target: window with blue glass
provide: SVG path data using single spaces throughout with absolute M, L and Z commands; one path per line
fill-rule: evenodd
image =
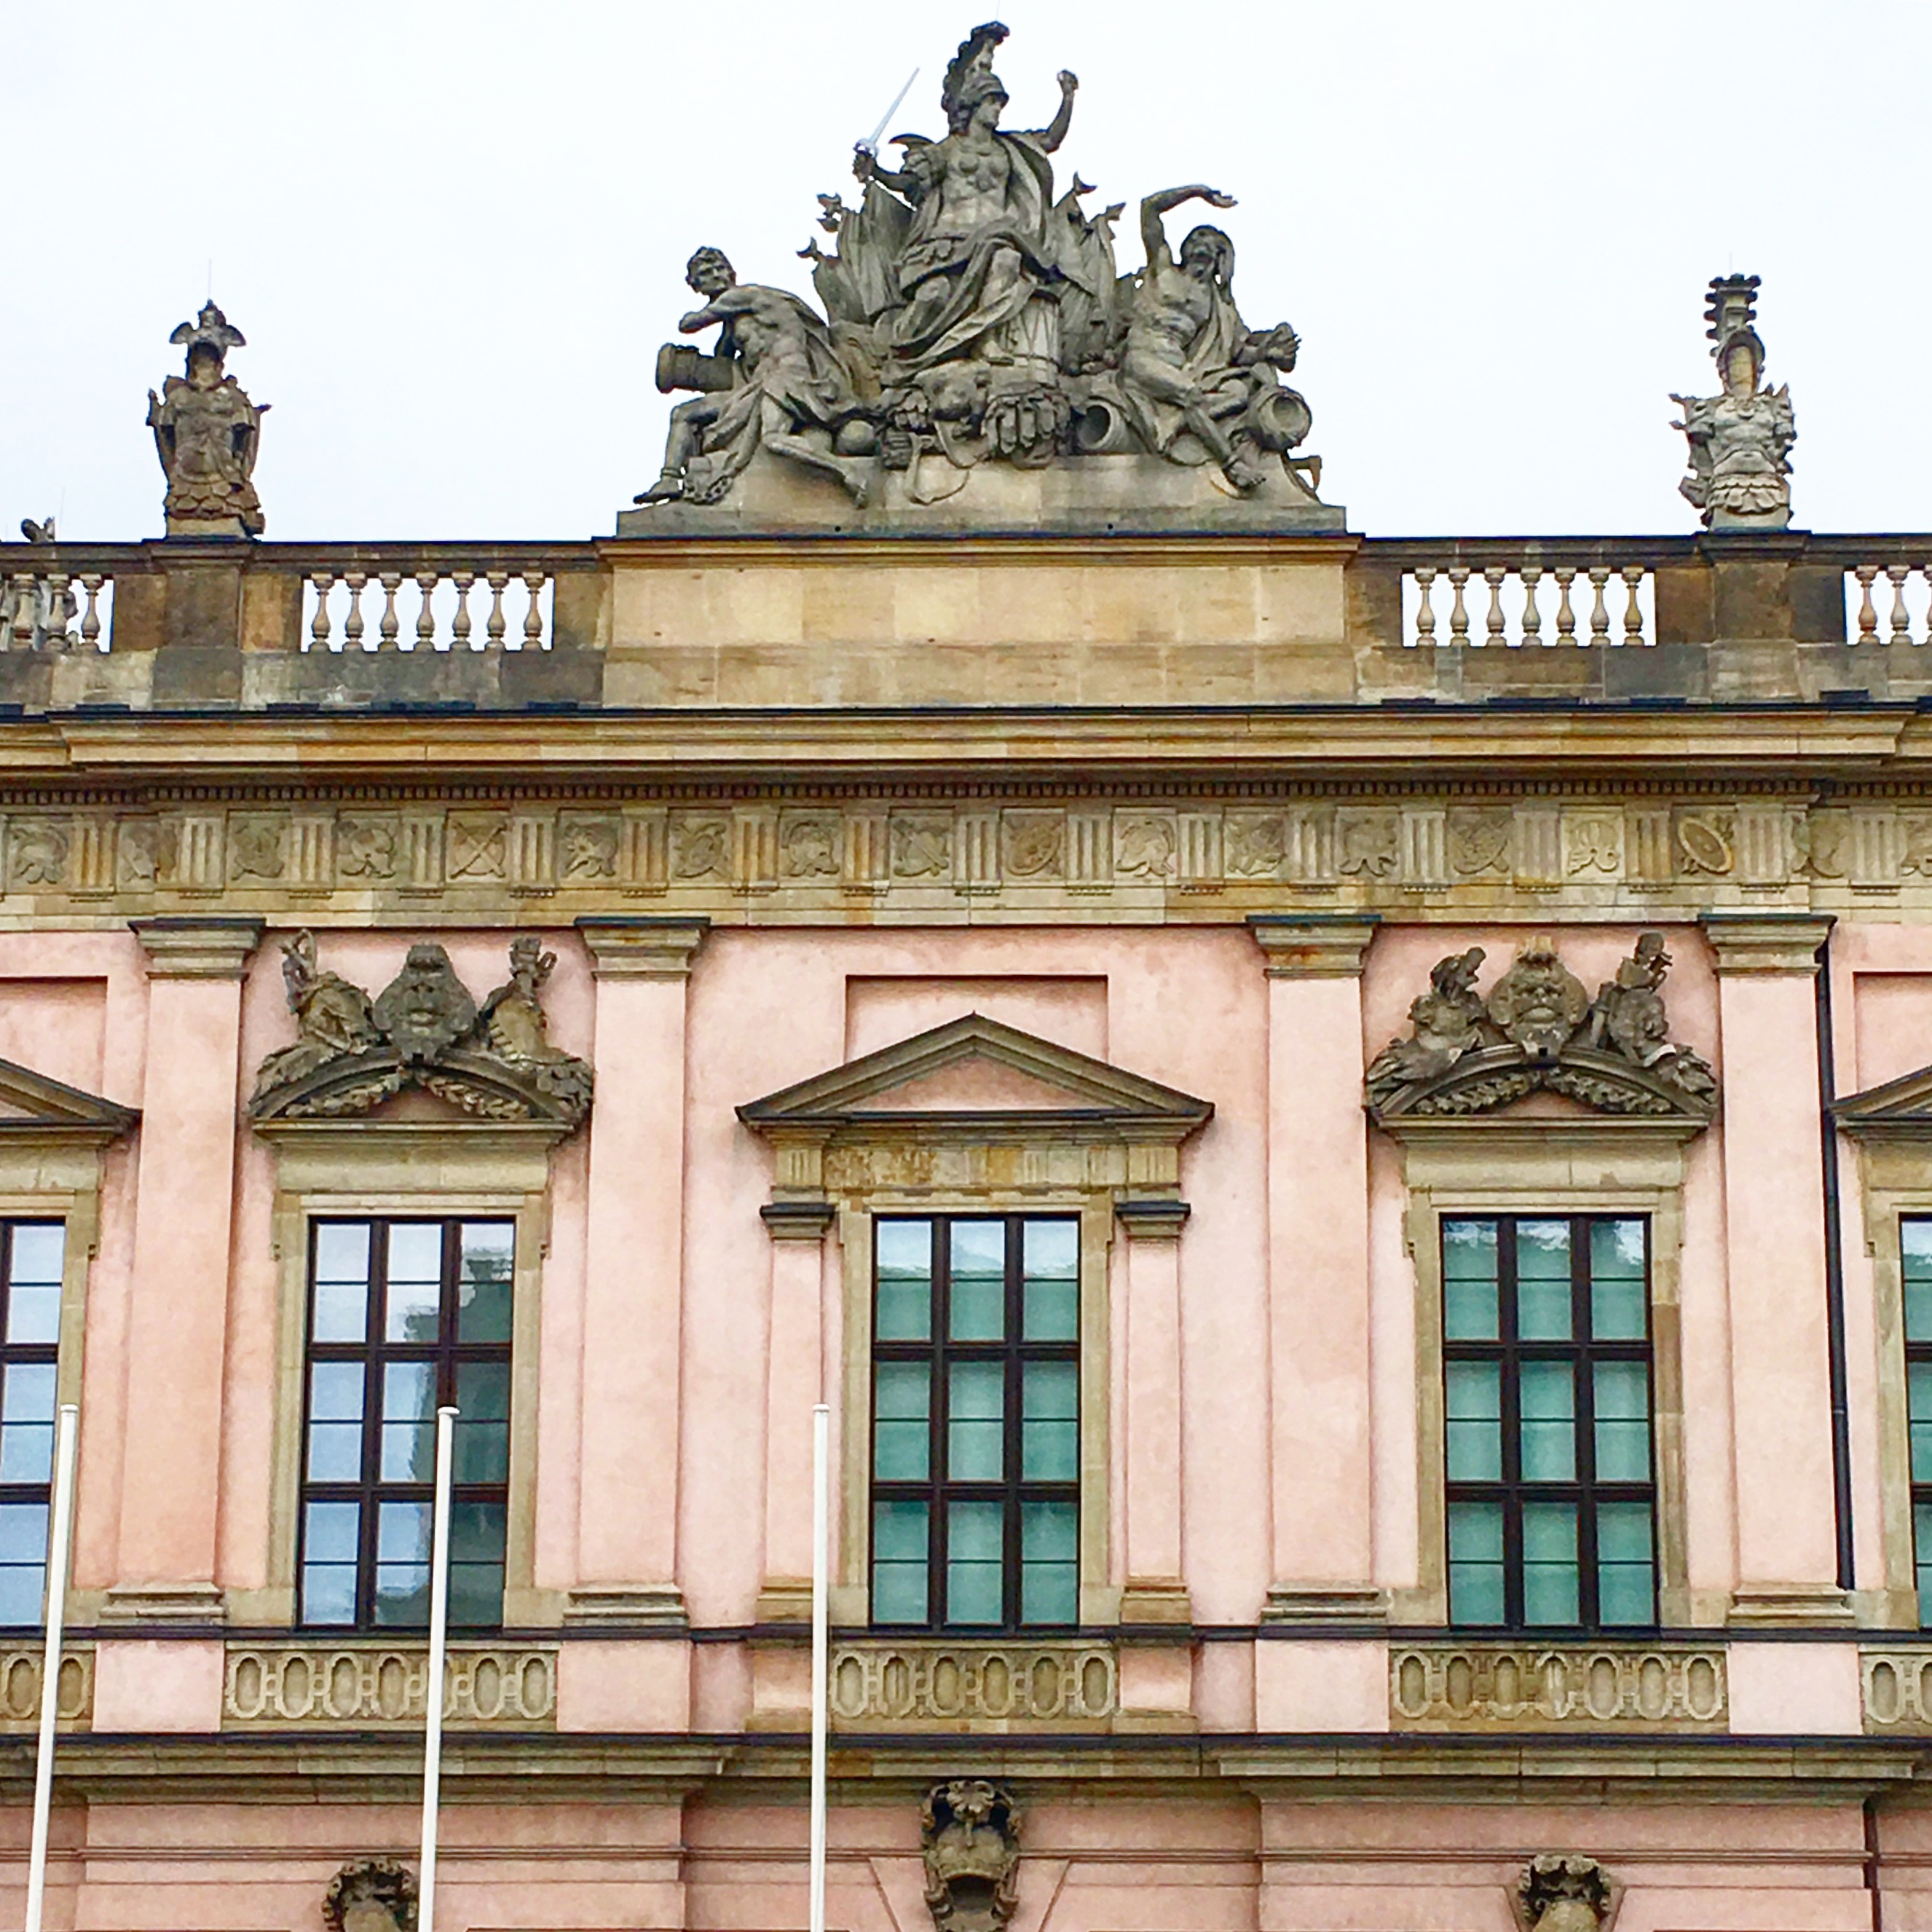
M 1901 1219 L 1900 1232 L 1916 1578 L 1922 1624 L 1932 1622 L 1932 1216 L 1909 1216 Z
M 1070 1216 L 881 1216 L 874 1221 L 872 1456 L 872 1622 L 902 1628 L 1013 1630 L 1070 1627 L 1078 1622 L 1079 1330 L 1078 1222 Z
M 57 1354 L 64 1249 L 64 1226 L 58 1221 L 0 1221 L 0 1628 L 38 1627 L 42 1622 L 56 1406 Z
M 1516 1630 L 1640 1628 L 1656 1624 L 1657 1601 L 1648 1222 L 1640 1216 L 1447 1217 L 1442 1222 L 1449 1616 L 1451 1624 Z
M 509 1220 L 398 1219 L 318 1220 L 311 1223 L 300 1561 L 300 1622 L 317 1627 L 422 1628 L 428 1624 L 436 1409 L 456 1406 L 450 1526 L 449 1615 L 453 1627 L 485 1628 L 501 1624 L 508 1504 L 514 1226 Z

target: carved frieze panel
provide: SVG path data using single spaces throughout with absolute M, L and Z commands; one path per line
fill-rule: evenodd
M 1558 1729 L 1723 1730 L 1729 1720 L 1725 1654 L 1722 1646 L 1613 1644 L 1543 1646 L 1442 1642 L 1396 1647 L 1390 1658 L 1390 1715 L 1394 1729 L 1424 1730 Z
M 859 1730 L 939 1726 L 1100 1724 L 1111 1719 L 1118 1708 L 1118 1667 L 1112 1646 L 1077 1643 L 969 1646 L 940 1642 L 872 1641 L 841 1646 L 832 1653 L 830 1669 L 832 1718 L 836 1725 Z
M 1484 909 L 1532 901 L 1597 910 L 1670 897 L 1690 908 L 1772 898 L 1802 905 L 1815 888 L 1932 901 L 1932 801 L 1810 806 L 1776 797 L 1651 802 L 1606 800 L 1230 796 L 1222 800 L 855 800 L 842 803 L 634 804 L 592 799 L 551 805 L 256 800 L 65 810 L 27 804 L 5 812 L 0 884 L 15 906 L 53 913 L 80 900 L 115 899 L 130 914 L 222 898 L 257 910 L 295 894 L 339 898 L 346 911 L 387 900 L 432 914 L 445 902 L 454 915 L 509 897 L 568 896 L 582 906 L 659 894 L 721 916 L 748 895 L 820 909 L 844 898 L 941 892 L 1036 918 L 1042 902 L 1113 895 L 1117 917 L 1137 916 L 1156 888 L 1186 916 L 1198 895 L 1279 910 L 1262 896 L 1282 887 L 1334 895 L 1337 904 L 1402 911 L 1420 893 L 1471 895 Z
M 1861 1666 L 1864 1725 L 1868 1732 L 1932 1732 L 1932 1649 L 1867 1649 L 1861 1653 Z
M 42 1694 L 43 1646 L 37 1644 L 0 1648 L 0 1727 L 11 1731 L 29 1731 L 38 1726 Z M 91 1725 L 94 1693 L 94 1654 L 92 1648 L 67 1646 L 62 1656 L 58 1711 L 58 1721 L 80 1729 Z
M 425 1716 L 428 1666 L 427 1646 L 422 1644 L 230 1644 L 226 1654 L 223 1706 L 224 1725 L 294 1724 L 329 1729 L 373 1725 L 421 1726 Z M 466 1646 L 451 1646 L 446 1681 L 445 1720 L 451 1724 L 549 1729 L 554 1725 L 557 1651 L 554 1647 Z

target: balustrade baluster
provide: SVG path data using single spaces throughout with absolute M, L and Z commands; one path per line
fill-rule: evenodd
M 100 574 L 82 574 L 78 579 L 87 598 L 79 631 L 82 647 L 99 651 L 101 626 L 98 610 L 98 596 L 105 578 Z
M 1562 644 L 1575 643 L 1576 617 L 1570 599 L 1570 588 L 1576 573 L 1574 567 L 1557 567 L 1553 572 L 1559 587 L 1559 598 L 1556 619 L 1558 641 Z
M 385 606 L 379 622 L 379 648 L 396 649 L 399 634 L 399 622 L 397 608 L 397 596 L 401 580 L 400 572 L 382 572 L 378 579 L 385 595 Z
M 1905 586 L 1910 574 L 1910 566 L 1888 566 L 1886 573 L 1892 587 L 1892 608 L 1890 614 L 1890 634 L 1887 642 L 1897 646 L 1910 644 L 1910 628 L 1905 598 Z
M 492 604 L 486 621 L 486 647 L 501 650 L 507 628 L 503 608 L 503 595 L 508 580 L 508 572 L 496 569 L 486 573 L 485 580 L 491 592 Z
M 416 574 L 414 580 L 420 594 L 420 604 L 416 622 L 416 650 L 433 650 L 434 647 L 435 617 L 433 605 L 434 594 L 441 578 L 440 572 L 426 569 Z
M 1854 573 L 1860 586 L 1861 603 L 1857 616 L 1858 634 L 1856 642 L 1862 643 L 1877 643 L 1877 618 L 1872 596 L 1872 584 L 1878 573 L 1878 566 L 1868 565 L 1856 566 Z
M 352 571 L 345 574 L 344 580 L 349 592 L 349 604 L 344 628 L 344 650 L 355 650 L 362 649 L 364 626 L 361 606 L 361 597 L 368 579 L 364 573 Z
M 34 577 L 25 573 L 18 573 L 11 580 L 14 596 L 11 634 L 8 641 L 8 647 L 15 650 L 31 650 L 38 622 L 38 586 Z
M 1437 574 L 1433 568 L 1418 566 L 1412 573 L 1418 591 L 1418 602 L 1414 644 L 1418 648 L 1433 648 L 1436 640 L 1436 617 L 1432 606 L 1432 584 Z
M 521 580 L 528 590 L 530 600 L 523 626 L 525 650 L 542 650 L 543 646 L 543 622 L 540 598 L 547 580 L 546 574 L 540 571 L 524 572 Z
M 460 651 L 470 649 L 472 622 L 468 601 L 474 580 L 473 574 L 463 570 L 452 573 L 452 581 L 457 593 L 457 602 L 452 628 L 452 649 Z
M 1519 573 L 1524 590 L 1525 600 L 1521 628 L 1521 643 L 1526 646 L 1540 646 L 1544 641 L 1540 634 L 1541 617 L 1537 600 L 1537 590 L 1543 573 L 1540 566 L 1526 562 L 1520 567 Z
M 338 578 L 332 572 L 311 572 L 309 580 L 316 593 L 315 611 L 310 625 L 310 650 L 325 651 L 331 648 L 332 622 L 328 602 Z
M 1607 645 L 1610 630 L 1610 617 L 1604 592 L 1610 573 L 1607 568 L 1591 568 L 1587 573 L 1594 594 L 1593 606 L 1590 614 L 1590 641 L 1592 645 Z
M 70 577 L 64 572 L 51 572 L 46 580 L 44 620 L 39 647 L 54 650 L 65 650 L 70 640 L 68 625 Z
M 1502 567 L 1486 567 L 1482 573 L 1487 588 L 1488 606 L 1485 614 L 1486 644 L 1500 646 L 1505 642 L 1502 590 L 1508 572 Z
M 1468 638 L 1469 616 L 1465 602 L 1465 586 L 1471 573 L 1468 567 L 1460 565 L 1451 566 L 1448 572 L 1452 586 L 1453 598 L 1450 616 L 1450 643 L 1454 645 L 1466 645 Z
M 1644 642 L 1644 617 L 1638 594 L 1646 573 L 1642 566 L 1624 566 L 1618 573 L 1626 589 L 1627 599 L 1622 622 L 1624 644 L 1627 646 L 1641 646 Z

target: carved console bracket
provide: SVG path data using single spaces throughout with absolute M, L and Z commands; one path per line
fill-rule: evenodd
M 574 921 L 577 929 L 592 958 L 593 974 L 598 978 L 683 979 L 688 977 L 697 953 L 708 934 L 711 922 L 707 917 L 611 916 L 585 915 Z
M 1378 1125 L 1406 1116 L 1465 1116 L 1493 1112 L 1540 1089 L 1562 1095 L 1596 1112 L 1708 1123 L 1717 1111 L 1718 1084 L 1710 1066 L 1691 1049 L 1672 1041 L 1660 989 L 1671 962 L 1660 933 L 1647 932 L 1592 1000 L 1546 938 L 1533 938 L 1484 997 L 1474 984 L 1486 955 L 1480 947 L 1441 960 L 1431 973 L 1431 988 L 1410 1006 L 1411 1034 L 1390 1043 L 1369 1066 L 1366 1083 L 1367 1109 Z
M 1249 916 L 1248 927 L 1264 956 L 1264 974 L 1270 979 L 1360 977 L 1366 952 L 1380 920 L 1377 914 L 1259 914 Z
M 321 1915 L 326 1932 L 416 1932 L 418 1915 L 417 1880 L 408 1867 L 393 1859 L 367 1859 L 342 1866 L 331 1881 L 323 1898 Z
M 135 919 L 128 922 L 146 954 L 146 973 L 150 979 L 188 978 L 238 979 L 264 932 L 265 922 L 260 917 L 200 917 L 192 916 L 161 916 Z
M 446 950 L 435 944 L 413 944 L 398 976 L 374 999 L 337 974 L 320 969 L 314 937 L 303 932 L 283 947 L 288 1002 L 298 1021 L 298 1040 L 262 1060 L 248 1111 L 255 1123 L 362 1116 L 406 1088 L 419 1088 L 486 1121 L 544 1123 L 568 1130 L 581 1124 L 590 1109 L 593 1076 L 588 1064 L 550 1045 L 539 995 L 556 963 L 534 936 L 519 936 L 510 944 L 510 980 L 478 1003 L 458 978 Z
M 921 1840 L 926 1876 L 926 1899 L 937 1932 L 1004 1932 L 1016 1908 L 1021 1813 L 1005 1789 L 988 1780 L 962 1779 L 934 1786 L 921 1806 Z
M 1511 1902 L 1521 1932 L 1607 1932 L 1615 1916 L 1620 1891 L 1597 1861 L 1586 1856 L 1545 1854 L 1534 1858 L 1525 1868 L 1512 1894 Z

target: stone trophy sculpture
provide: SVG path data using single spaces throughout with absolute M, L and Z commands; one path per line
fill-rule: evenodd
M 1673 424 L 1689 439 L 1690 474 L 1680 482 L 1680 493 L 1700 511 L 1704 524 L 1709 529 L 1786 529 L 1790 522 L 1790 452 L 1796 439 L 1793 413 L 1786 387 L 1772 390 L 1762 382 L 1766 350 L 1754 327 L 1757 278 L 1732 275 L 1712 279 L 1706 312 L 1723 390 L 1714 398 L 1672 397 L 1684 412 Z
M 989 21 L 960 43 L 940 89 L 945 134 L 893 135 L 896 164 L 880 158 L 875 138 L 859 143 L 853 161 L 860 197 L 820 194 L 818 223 L 835 244 L 804 248 L 823 316 L 789 291 L 740 284 L 720 250 L 700 249 L 687 275 L 705 305 L 682 317 L 682 334 L 718 329 L 712 351 L 668 344 L 657 360 L 659 389 L 694 392 L 674 409 L 661 476 L 634 500 L 648 512 L 669 506 L 774 506 L 780 521 L 814 501 L 811 472 L 837 480 L 846 502 L 817 492 L 821 520 L 859 509 L 918 513 L 962 499 L 950 518 L 970 523 L 976 501 L 1003 520 L 1037 521 L 1049 504 L 1102 520 L 1156 508 L 1191 523 L 1244 501 L 1292 529 L 1341 529 L 1344 519 L 1316 497 L 1319 460 L 1293 455 L 1312 426 L 1306 402 L 1281 382 L 1300 351 L 1292 328 L 1250 329 L 1233 300 L 1233 241 L 1218 227 L 1198 226 L 1172 250 L 1162 218 L 1191 200 L 1230 208 L 1233 198 L 1198 185 L 1161 190 L 1140 204 L 1145 266 L 1124 276 L 1115 262 L 1113 225 L 1124 204 L 1085 211 L 1092 187 L 1075 175 L 1061 191 L 1054 166 L 1072 126 L 1077 76 L 1059 73 L 1058 109 L 1043 127 L 1019 131 L 1005 126 L 1009 92 L 993 65 L 1009 31 Z M 631 512 L 620 529 L 644 535 L 663 520 Z M 1015 483 L 1013 472 L 1061 472 L 1052 487 Z
M 224 368 L 227 350 L 245 345 L 245 338 L 210 300 L 194 322 L 182 322 L 171 333 L 170 343 L 186 346 L 185 375 L 166 378 L 160 396 L 149 391 L 148 419 L 168 485 L 164 504 L 169 536 L 260 537 L 266 520 L 252 479 L 259 449 L 262 416 L 269 405 L 255 405 Z

